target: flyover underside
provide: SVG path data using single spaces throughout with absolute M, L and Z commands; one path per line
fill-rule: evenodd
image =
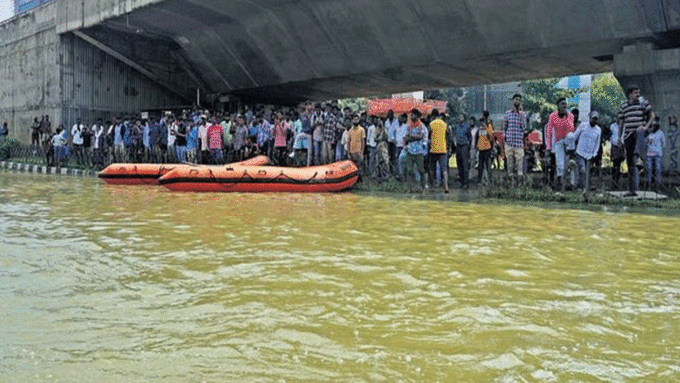
M 481 57 L 453 64 L 434 62 L 425 64 L 374 71 L 365 73 L 265 86 L 255 88 L 234 90 L 230 92 L 247 100 L 270 100 L 275 103 L 289 104 L 308 99 L 317 100 L 383 95 L 401 93 L 406 91 L 456 87 L 507 82 L 547 77 L 557 77 L 580 74 L 607 72 L 612 70 L 611 61 L 581 60 L 565 53 L 567 49 L 552 52 L 538 52 L 531 54 L 526 52 L 514 55 L 508 54 L 501 57 Z M 581 52 L 589 51 L 592 46 L 582 47 Z
M 673 0 L 555 1 L 383 0 L 346 1 L 342 0 L 252 0 L 246 1 L 190 0 L 140 1 L 140 7 L 107 18 L 83 15 L 80 29 L 88 33 L 124 36 L 122 41 L 132 41 L 137 37 L 159 42 L 158 47 L 169 46 L 166 58 L 192 79 L 177 87 L 187 90 L 194 84 L 213 94 L 235 94 L 255 99 L 290 103 L 302 100 L 358 96 L 449 86 L 460 86 L 541 77 L 611 70 L 611 58 L 626 45 L 643 40 L 667 47 L 680 44 L 675 37 L 680 29 L 680 3 Z M 63 0 L 74 17 L 79 17 L 77 0 Z M 72 23 L 62 22 L 58 30 L 67 31 Z M 97 11 L 97 7 L 89 6 L 82 13 Z M 101 0 L 103 9 L 112 1 Z M 93 24 L 87 20 L 100 20 Z

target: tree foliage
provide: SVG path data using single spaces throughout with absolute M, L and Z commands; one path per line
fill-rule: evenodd
M 360 113 L 367 110 L 368 103 L 367 102 L 368 98 L 359 97 L 361 98 L 351 98 L 338 100 L 338 105 L 341 110 L 345 108 L 345 107 L 349 107 L 353 113 Z
M 609 123 L 614 121 L 618 113 L 619 107 L 626 101 L 624 92 L 617 79 L 610 72 L 599 76 L 594 80 L 591 86 L 591 109 L 600 112 L 602 122 Z
M 448 102 L 447 110 L 446 112 L 449 117 L 455 117 L 461 114 L 467 115 L 470 109 L 470 102 L 466 88 L 447 88 L 445 89 L 441 89 L 429 90 L 424 92 L 424 99 L 429 100 L 439 100 Z
M 532 80 L 522 82 L 520 86 L 523 92 L 522 105 L 532 121 L 532 129 L 537 129 L 542 130 L 548 120 L 550 114 L 557 109 L 556 101 L 561 98 L 572 98 L 581 93 L 585 92 L 586 88 L 572 89 L 565 89 L 557 86 L 560 80 L 559 78 L 550 78 L 546 79 Z M 577 106 L 573 104 L 567 105 L 570 109 Z

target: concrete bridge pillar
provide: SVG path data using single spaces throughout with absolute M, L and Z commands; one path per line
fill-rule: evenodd
M 680 48 L 658 50 L 650 43 L 644 43 L 624 47 L 623 52 L 614 56 L 614 73 L 624 90 L 631 84 L 639 85 L 642 95 L 650 101 L 656 114 L 660 117 L 661 127 L 665 134 L 668 143 L 665 149 L 663 166 L 666 173 L 680 174 L 680 133 L 678 121 L 680 117 Z

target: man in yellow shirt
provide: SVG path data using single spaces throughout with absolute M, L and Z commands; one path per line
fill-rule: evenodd
M 364 151 L 366 135 L 364 128 L 359 123 L 359 116 L 355 114 L 352 120 L 352 126 L 348 132 L 348 139 L 347 143 L 349 158 L 351 160 L 356 164 L 359 170 L 360 177 L 363 172 L 364 158 Z
M 477 149 L 479 153 L 478 176 L 478 182 L 480 185 L 484 181 L 489 185 L 491 178 L 491 159 L 495 143 L 494 138 L 494 130 L 492 125 L 488 118 L 488 111 L 484 111 L 484 118 L 479 121 L 479 128 L 476 134 L 475 140 Z M 486 179 L 483 178 L 486 173 Z
M 433 181 L 435 179 L 437 163 L 439 165 L 444 187 L 444 192 L 449 194 L 448 181 L 448 175 L 449 171 L 448 162 L 448 153 L 447 149 L 450 138 L 451 133 L 448 129 L 446 124 L 441 117 L 438 110 L 434 109 L 431 114 L 432 120 L 430 124 L 431 140 L 429 168 L 430 177 Z

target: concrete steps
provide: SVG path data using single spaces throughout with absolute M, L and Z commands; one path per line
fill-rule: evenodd
M 34 173 L 39 174 L 50 174 L 67 175 L 85 177 L 96 177 L 98 173 L 97 171 L 70 168 L 50 167 L 42 165 L 27 164 L 8 161 L 0 161 L 0 169 L 5 169 L 18 172 Z

